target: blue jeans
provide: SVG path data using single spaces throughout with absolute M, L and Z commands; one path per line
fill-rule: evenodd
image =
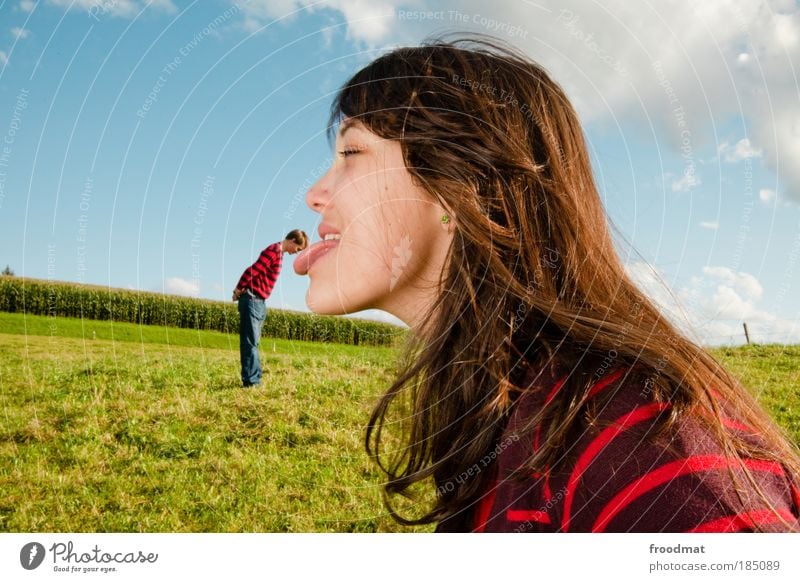
M 238 300 L 238 309 L 240 317 L 240 342 L 241 378 L 244 386 L 255 385 L 261 383 L 262 371 L 259 356 L 259 342 L 263 323 L 266 316 L 265 301 L 254 295 L 249 291 L 245 291 Z

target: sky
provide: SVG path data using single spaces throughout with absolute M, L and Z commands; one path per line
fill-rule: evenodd
M 329 167 L 332 151 L 325 134 L 328 110 L 337 89 L 362 66 L 392 47 L 417 44 L 429 36 L 462 31 L 489 34 L 516 46 L 545 68 L 564 89 L 580 115 L 600 191 L 627 271 L 689 335 L 705 344 L 742 344 L 744 321 L 754 342 L 800 342 L 800 10 L 797 0 L 552 1 L 238 0 L 0 0 L 0 264 L 23 276 L 228 300 L 239 277 L 264 247 L 300 227 L 317 239 L 318 216 L 305 206 L 305 192 Z M 305 311 L 306 278 L 295 275 L 286 254 L 284 270 L 267 306 Z M 357 315 L 397 323 L 389 314 L 370 310 Z

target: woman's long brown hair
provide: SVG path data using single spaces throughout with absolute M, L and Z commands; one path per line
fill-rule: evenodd
M 740 459 L 743 455 L 781 462 L 790 475 L 800 475 L 797 450 L 745 389 L 704 349 L 683 336 L 632 282 L 617 255 L 594 179 L 579 119 L 561 88 L 541 68 L 523 55 L 490 39 L 473 37 L 453 41 L 435 40 L 418 47 L 396 49 L 370 63 L 347 82 L 333 103 L 330 130 L 344 117 L 355 118 L 380 137 L 399 141 L 411 176 L 452 216 L 456 232 L 440 282 L 441 291 L 426 320 L 428 324 L 411 337 L 401 372 L 374 409 L 367 431 L 365 446 L 388 476 L 383 493 L 388 510 L 403 524 L 429 523 L 453 516 L 473 505 L 490 484 L 490 470 L 457 480 L 497 445 L 515 395 L 524 389 L 525 365 L 537 370 L 555 367 L 572 371 L 561 395 L 536 417 L 552 419 L 542 446 L 531 460 L 531 468 L 560 461 L 571 444 L 566 437 L 582 422 L 581 407 L 593 381 L 591 372 L 608 363 L 642 372 L 655 400 L 672 404 L 661 433 L 686 414 L 693 414 L 712 432 L 768 506 L 772 507 Z M 401 516 L 396 509 L 396 494 L 408 495 L 411 487 L 432 477 L 435 484 L 450 483 L 450 488 L 438 487 L 434 504 L 420 516 Z M 761 444 L 755 445 L 725 430 L 722 420 L 723 407 L 761 434 Z M 387 451 L 387 427 L 396 416 L 401 419 L 400 446 Z

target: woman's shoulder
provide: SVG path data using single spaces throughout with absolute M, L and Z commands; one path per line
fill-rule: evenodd
M 624 415 L 632 413 L 637 416 L 660 412 L 663 408 L 653 398 L 652 379 L 645 371 L 636 367 L 620 366 L 588 370 L 576 368 L 572 369 L 553 365 L 538 369 L 526 363 L 521 389 L 512 408 L 508 427 L 513 430 L 529 425 L 528 420 L 549 406 L 566 401 L 583 409 L 582 418 L 597 426 L 622 419 Z
M 775 517 L 754 494 L 738 498 L 730 479 L 730 472 L 737 470 L 700 417 L 686 413 L 674 418 L 666 430 L 659 430 L 671 413 L 671 403 L 656 401 L 648 375 L 637 369 L 618 367 L 590 377 L 585 374 L 575 378 L 567 371 L 554 369 L 532 375 L 529 389 L 522 392 L 516 402 L 501 442 L 509 443 L 499 459 L 498 501 L 505 504 L 510 515 L 524 515 L 523 507 L 534 505 L 547 508 L 547 520 L 557 531 L 687 531 L 697 528 L 741 528 L 747 516 L 756 515 L 766 529 L 774 524 Z M 575 395 L 561 392 L 583 386 L 582 410 L 564 443 L 564 449 L 557 467 L 547 468 L 527 483 L 502 476 L 523 467 L 552 431 L 546 426 L 532 426 L 530 420 L 556 399 L 571 400 Z M 744 459 L 745 463 L 766 495 L 787 520 L 797 523 L 799 495 L 787 478 L 780 463 Z M 746 426 L 729 418 L 727 429 L 746 431 Z

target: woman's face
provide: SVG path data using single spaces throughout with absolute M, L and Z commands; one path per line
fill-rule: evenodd
M 299 255 L 294 264 L 297 274 L 309 274 L 310 282 L 305 301 L 311 310 L 319 314 L 344 314 L 372 308 L 388 311 L 414 328 L 439 291 L 437 285 L 452 237 L 452 223 L 444 226 L 441 220 L 445 210 L 414 182 L 405 165 L 400 143 L 376 136 L 358 121 L 347 119 L 342 122 L 336 141 L 336 152 L 332 166 L 307 193 L 306 200 L 309 207 L 320 215 L 319 236 L 331 240 L 317 242 Z

